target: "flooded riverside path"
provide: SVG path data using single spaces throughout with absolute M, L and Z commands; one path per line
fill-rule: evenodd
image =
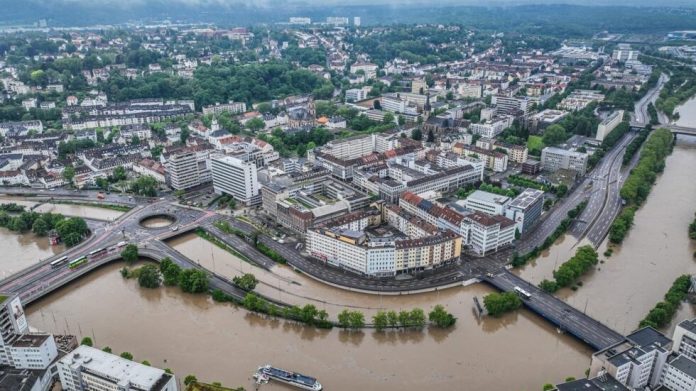
M 696 245 L 688 236 L 687 230 L 696 210 L 696 181 L 694 174 L 696 163 L 696 138 L 680 136 L 671 155 L 667 157 L 665 170 L 658 178 L 647 200 L 635 215 L 634 224 L 621 246 L 613 246 L 613 254 L 608 257 L 603 254 L 608 247 L 608 238 L 598 248 L 600 263 L 596 269 L 581 278 L 583 285 L 576 291 L 566 289 L 559 291 L 558 295 L 576 308 L 624 334 L 631 332 L 655 304 L 661 300 L 673 282 L 679 275 L 696 273 L 696 261 L 693 257 Z M 517 274 L 535 284 L 546 278 L 551 279 L 553 270 L 575 253 L 576 248 L 589 242 L 583 241 L 576 245 L 577 241 L 571 235 L 567 235 L 535 261 L 521 269 Z M 689 304 L 683 304 L 674 321 L 693 317 L 694 311 Z M 665 331 L 669 333 L 673 328 L 673 323 Z M 696 112 L 696 101 L 690 101 Z
M 391 390 L 448 389 L 538 390 L 546 382 L 558 383 L 568 376 L 581 377 L 589 364 L 590 349 L 570 336 L 561 335 L 548 322 L 524 310 L 496 319 L 490 317 L 479 320 L 472 311 L 473 296 L 481 297 L 493 290 L 482 284 L 411 296 L 384 296 L 359 294 L 329 287 L 280 265 L 268 272 L 255 267 L 193 235 L 185 235 L 168 243 L 176 249 L 214 272 L 230 277 L 251 271 L 261 281 L 256 290 L 266 295 L 299 305 L 310 303 L 327 310 L 333 316 L 345 307 L 361 309 L 368 320 L 378 308 L 399 310 L 420 307 L 427 311 L 436 304 L 442 304 L 459 318 L 452 330 L 427 329 L 422 332 L 404 331 L 394 332 L 319 330 L 280 320 L 271 320 L 230 305 L 215 303 L 209 297 L 184 294 L 176 288 L 140 289 L 135 281 L 122 279 L 118 271 L 122 264 L 109 265 L 33 304 L 27 311 L 31 325 L 41 330 L 95 337 L 98 347 L 110 346 L 114 352 L 130 351 L 138 361 L 147 360 L 156 366 L 171 368 L 180 378 L 192 372 L 200 379 L 253 389 L 250 377 L 257 365 L 268 363 L 317 377 L 328 390 L 376 389 Z M 561 298 L 620 332 L 629 332 L 664 294 L 676 276 L 696 271 L 686 227 L 696 209 L 696 184 L 688 167 L 696 167 L 696 143 L 680 139 L 647 202 L 636 215 L 635 225 L 621 247 L 601 264 L 596 271 L 587 275 L 578 291 L 561 291 Z M 549 254 L 521 271 L 523 277 L 534 281 L 549 277 L 555 265 L 566 261 L 576 240 L 567 235 Z M 683 305 L 678 316 L 687 317 L 694 313 L 690 305 Z M 282 385 L 271 384 L 263 389 L 289 389 Z M 15 233 L 0 233 L 0 239 Z

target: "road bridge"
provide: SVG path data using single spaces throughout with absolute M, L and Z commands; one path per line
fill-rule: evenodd
M 506 292 L 514 292 L 514 287 L 519 287 L 532 295 L 529 299 L 523 299 L 523 303 L 528 309 L 554 324 L 562 331 L 571 334 L 596 350 L 600 350 L 622 340 L 622 335 L 552 295 L 547 293 L 530 283 L 506 270 L 503 269 L 497 273 L 483 277 L 482 280 L 500 290 Z
M 682 135 L 696 136 L 696 128 L 689 127 L 672 124 L 661 124 L 653 126 L 656 128 L 664 128 L 670 130 L 673 134 L 677 135 L 681 134 Z M 648 125 L 642 122 L 636 121 L 631 121 L 629 126 L 633 129 L 639 129 L 637 130 L 643 129 Z

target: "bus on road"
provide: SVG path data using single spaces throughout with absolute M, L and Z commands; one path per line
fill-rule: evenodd
M 514 289 L 515 292 L 519 295 L 526 299 L 531 299 L 531 294 L 518 286 L 515 286 Z
M 82 256 L 72 261 L 68 264 L 68 267 L 71 269 L 75 269 L 86 263 L 87 263 L 87 258 L 86 256 Z
M 52 268 L 56 268 L 63 264 L 68 260 L 67 256 L 64 256 L 51 262 L 50 264 Z
M 99 249 L 93 251 L 89 253 L 89 257 L 91 258 L 103 255 L 104 254 L 107 252 L 107 247 Z

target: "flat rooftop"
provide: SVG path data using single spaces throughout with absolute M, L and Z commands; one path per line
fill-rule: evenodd
M 509 197 L 487 192 L 481 190 L 477 190 L 467 197 L 467 201 L 470 199 L 474 200 L 478 200 L 483 202 L 492 203 L 500 205 L 503 205 L 510 201 Z
M 97 349 L 82 345 L 61 359 L 60 362 L 66 363 L 72 366 L 81 366 L 88 372 L 103 377 L 119 379 L 119 384 L 124 383 L 130 383 L 145 389 L 150 389 L 155 387 L 166 373 L 161 369 L 143 365 Z

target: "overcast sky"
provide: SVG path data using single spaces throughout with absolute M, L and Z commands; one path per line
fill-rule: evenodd
M 696 0 L 561 0 L 438 0 L 317 0 L 196 0 L 8 0 L 10 1 L 38 2 L 67 3 L 82 3 L 86 5 L 98 5 L 107 4 L 112 6 L 127 7 L 135 5 L 142 5 L 149 2 L 166 2 L 171 4 L 208 5 L 226 6 L 244 4 L 252 4 L 262 7 L 281 7 L 285 5 L 298 6 L 324 5 L 337 4 L 343 5 L 408 4 L 416 4 L 431 5 L 435 4 L 460 5 L 506 5 L 562 3 L 584 5 L 635 5 L 646 6 L 675 5 L 696 7 Z M 0 0 L 0 3 L 6 2 L 7 0 Z

